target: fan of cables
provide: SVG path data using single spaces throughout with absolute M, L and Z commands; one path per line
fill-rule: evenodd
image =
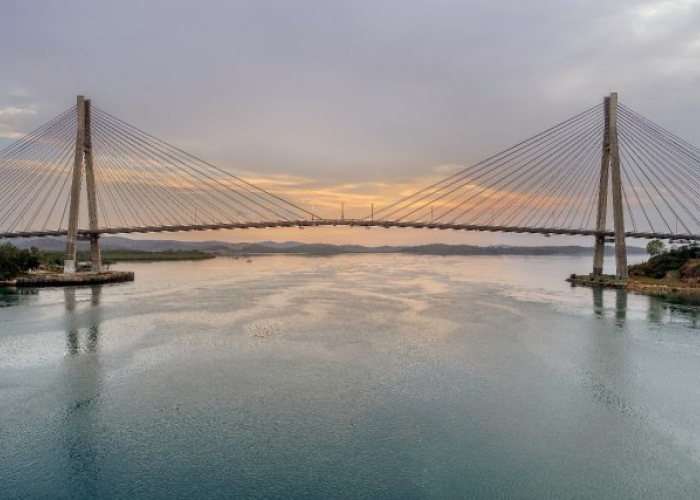
M 92 107 L 90 129 L 99 225 L 101 229 L 119 229 L 230 225 L 253 223 L 290 223 L 307 221 L 316 218 L 312 213 L 277 195 L 215 166 L 127 123 L 98 108 Z M 0 152 L 0 231 L 5 236 L 29 232 L 36 234 L 65 231 L 67 227 L 77 129 L 77 107 L 74 106 Z M 88 228 L 87 209 L 80 210 L 79 228 Z M 86 207 L 86 189 L 81 190 L 81 206 Z
M 515 227 L 589 229 L 595 225 L 596 187 L 600 169 L 601 142 L 604 131 L 604 111 L 602 103 L 510 148 L 420 190 L 374 213 L 375 220 L 501 227 Z
M 41 231 L 66 229 L 67 225 L 67 215 L 71 184 L 70 180 L 74 159 L 77 128 L 77 110 L 74 106 L 0 152 L 0 233 L 8 234 L 32 230 Z
M 620 103 L 618 107 L 618 123 L 622 177 L 628 214 L 627 230 L 635 232 L 663 233 L 684 236 L 700 235 L 700 149 L 692 145 Z
M 595 230 L 597 202 L 605 124 L 604 105 L 600 104 L 518 144 L 409 195 L 375 212 L 372 217 L 377 221 L 477 226 L 496 228 L 549 229 L 575 232 Z M 622 184 L 623 205 L 627 233 L 676 235 L 680 238 L 700 235 L 700 153 L 699 149 L 625 106 L 618 103 L 618 131 Z M 607 230 L 611 230 L 612 217 L 607 217 Z M 608 194 L 608 213 L 612 211 L 611 198 Z

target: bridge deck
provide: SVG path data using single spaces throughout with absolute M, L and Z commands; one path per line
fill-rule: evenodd
M 538 234 L 547 235 L 570 235 L 593 236 L 599 233 L 594 230 L 586 230 L 559 228 L 539 228 L 512 226 L 433 223 L 425 222 L 411 222 L 356 219 L 318 219 L 316 220 L 286 220 L 259 222 L 206 224 L 196 225 L 146 226 L 128 227 L 102 228 L 94 231 L 83 229 L 79 230 L 79 235 L 85 237 L 91 234 L 114 234 L 159 233 L 202 231 L 233 229 L 303 227 L 337 226 L 358 227 L 401 228 L 493 232 Z M 700 241 L 700 235 L 667 233 L 637 232 L 633 231 L 624 233 L 628 238 Z M 0 239 L 67 236 L 67 230 L 58 230 L 54 231 L 36 231 L 0 233 Z M 607 231 L 602 234 L 607 237 L 614 237 L 614 231 Z

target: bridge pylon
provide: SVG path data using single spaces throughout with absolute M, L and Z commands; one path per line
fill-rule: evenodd
M 618 106 L 618 93 L 611 93 L 610 96 L 604 98 L 604 110 L 605 122 L 601 161 L 596 226 L 596 236 L 594 253 L 593 276 L 602 275 L 604 259 L 606 223 L 609 194 L 608 184 L 609 178 L 612 182 L 612 200 L 615 241 L 616 275 L 617 279 L 627 279 L 628 275 L 622 187 L 617 116 Z
M 97 197 L 95 181 L 92 148 L 91 117 L 91 101 L 81 96 L 77 96 L 77 132 L 70 198 L 70 207 L 64 268 L 64 274 L 74 274 L 76 270 L 80 205 L 82 196 L 82 187 L 83 171 L 86 181 L 89 225 L 90 231 L 95 231 L 99 228 L 97 209 Z M 91 267 L 93 272 L 99 272 L 102 267 L 98 233 L 92 232 L 89 237 L 91 245 Z

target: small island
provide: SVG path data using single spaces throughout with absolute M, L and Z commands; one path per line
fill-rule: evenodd
M 28 287 L 53 286 L 90 285 L 134 281 L 134 273 L 127 271 L 116 271 L 108 268 L 113 264 L 119 262 L 141 262 L 199 260 L 214 258 L 212 254 L 197 250 L 176 250 L 154 251 L 126 250 L 107 250 L 102 253 L 104 269 L 96 272 L 91 270 L 89 262 L 90 256 L 88 252 L 78 252 L 78 261 L 86 264 L 79 264 L 76 274 L 63 274 L 63 252 L 43 251 L 33 247 L 29 249 L 21 249 L 9 243 L 0 245 L 0 286 Z
M 575 285 L 615 288 L 641 293 L 667 296 L 675 298 L 685 298 L 695 301 L 700 300 L 700 246 L 696 242 L 676 248 L 668 249 L 662 240 L 652 240 L 647 246 L 647 252 L 650 257 L 648 261 L 628 267 L 629 279 L 621 280 L 609 275 L 593 276 L 592 274 L 586 275 L 572 275 L 566 280 Z

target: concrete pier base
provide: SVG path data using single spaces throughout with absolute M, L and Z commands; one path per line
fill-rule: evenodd
M 76 261 L 72 259 L 68 259 L 64 260 L 64 273 L 68 275 L 74 275 L 76 272 Z

